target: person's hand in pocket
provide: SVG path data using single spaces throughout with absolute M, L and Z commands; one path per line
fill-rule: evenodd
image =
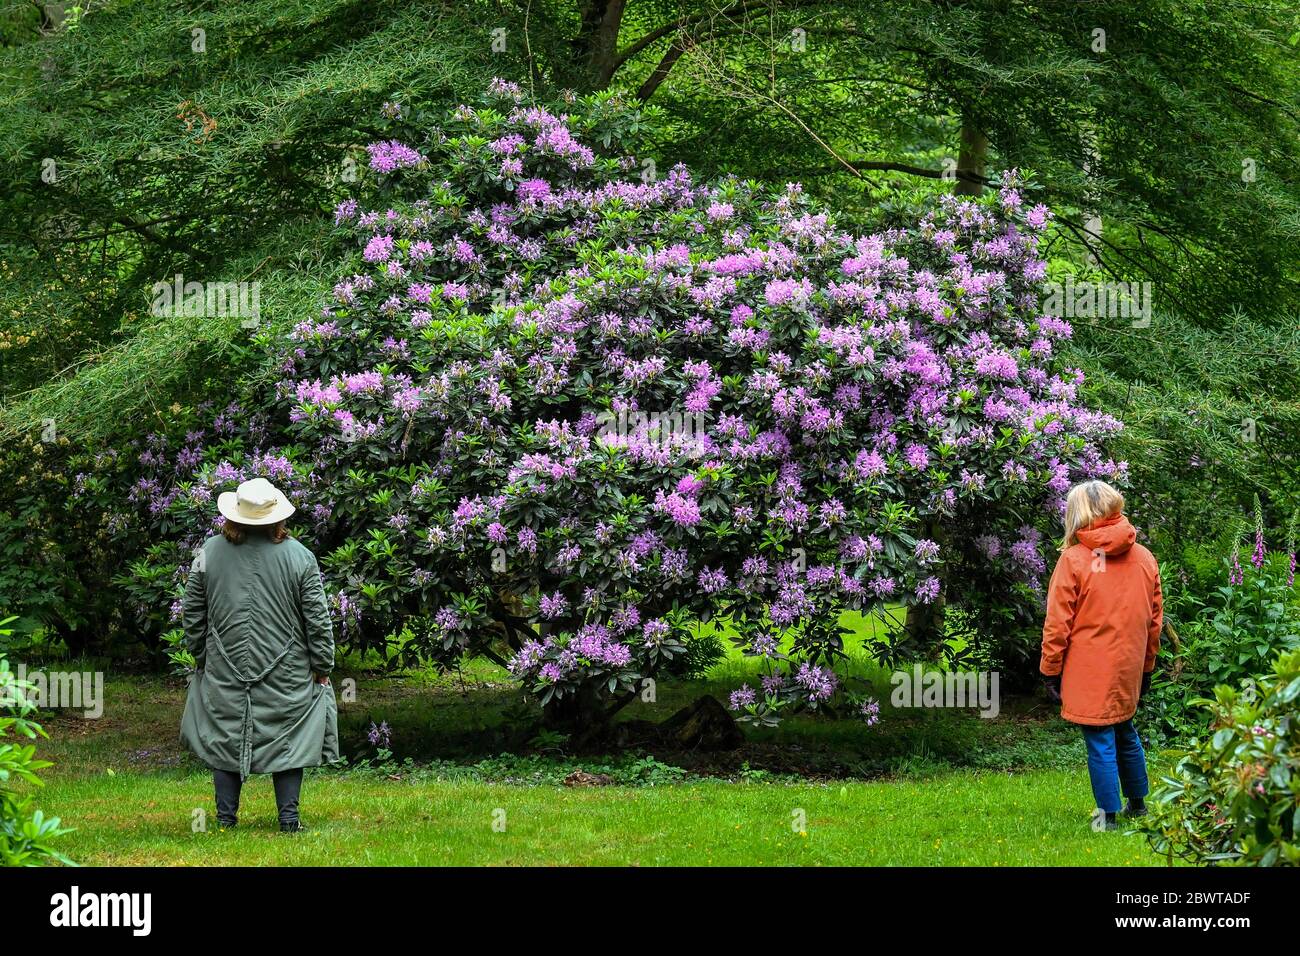
M 328 686 L 330 683 L 329 677 L 326 675 L 313 674 L 313 682 L 323 686 Z

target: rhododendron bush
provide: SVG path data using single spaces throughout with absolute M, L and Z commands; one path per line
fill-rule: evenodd
M 611 94 L 575 100 L 552 112 L 528 102 L 514 85 L 497 81 L 480 107 L 464 106 L 431 129 L 389 106 L 385 138 L 368 149 L 373 186 L 336 209 L 335 221 L 355 242 L 329 303 L 284 336 L 262 336 L 274 382 L 252 399 L 174 437 L 154 436 L 129 453 L 135 511 L 112 518 L 123 536 L 148 528 L 175 543 L 167 572 L 213 527 L 213 495 L 254 474 L 270 477 L 299 505 L 294 530 L 322 555 L 341 641 L 356 648 L 395 648 L 394 660 L 451 663 L 466 654 L 496 657 L 543 703 L 590 716 L 629 698 L 683 656 L 692 628 L 711 621 L 763 662 L 761 681 L 736 689 L 731 705 L 752 720 L 804 707 L 849 709 L 858 703 L 834 672 L 843 655 L 843 613 L 934 604 L 1033 607 L 1052 544 L 1040 533 L 1058 518 L 1065 490 L 1084 476 L 1124 477 L 1097 445 L 1120 424 L 1076 401 L 1082 375 L 1054 360 L 1069 324 L 1039 313 L 1037 288 L 1046 268 L 1037 251 L 1050 215 L 1023 199 L 1014 174 L 980 201 L 945 198 L 908 228 L 854 236 L 791 184 L 773 192 L 739 180 L 697 183 L 683 166 L 661 172 L 629 153 L 642 120 Z M 947 647 L 941 633 L 898 632 L 877 648 L 886 658 L 935 657 Z M 136 566 L 136 581 L 167 559 L 159 552 Z

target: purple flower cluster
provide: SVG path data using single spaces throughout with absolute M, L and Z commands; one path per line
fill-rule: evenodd
M 367 148 L 370 158 L 370 166 L 377 171 L 387 173 L 421 164 L 425 160 L 417 151 L 397 141 L 388 141 L 371 144 Z
M 358 590 L 333 597 L 345 638 L 358 636 L 363 610 L 379 633 L 399 632 L 405 614 L 431 622 L 429 656 L 485 649 L 498 633 L 451 610 L 454 594 L 497 609 L 504 594 L 527 595 L 527 622 L 547 630 L 518 644 L 510 667 L 529 689 L 564 696 L 590 680 L 602 695 L 632 691 L 634 681 L 684 651 L 668 613 L 728 618 L 772 670 L 733 706 L 766 708 L 769 697 L 818 707 L 840 692 L 817 634 L 842 612 L 934 601 L 962 568 L 978 566 L 994 600 L 1012 600 L 1015 583 L 1039 584 L 1046 567 L 1042 532 L 1016 515 L 1055 521 L 1071 483 L 1093 475 L 1122 482 L 1126 469 L 1101 451 L 1120 423 L 1080 402 L 1081 373 L 1058 367 L 1051 344 L 1070 337 L 1070 324 L 1037 308 L 1047 210 L 1025 204 L 1013 173 L 983 201 L 946 196 L 915 225 L 864 236 L 843 231 L 794 184 L 773 193 L 739 181 L 699 184 L 683 166 L 643 182 L 633 162 L 599 154 L 575 134 L 578 122 L 529 103 L 515 83 L 492 82 L 493 113 L 459 107 L 422 153 L 394 139 L 369 146 L 371 168 L 386 175 L 382 204 L 348 199 L 333 215 L 354 248 L 319 319 L 299 322 L 271 358 L 281 375 L 268 408 L 271 433 L 235 455 L 234 414 L 212 422 L 223 459 L 199 440 L 166 450 L 143 446 L 133 502 L 157 517 L 211 508 L 190 494 L 172 494 L 181 479 L 212 489 L 257 473 L 287 481 L 323 540 L 345 541 L 337 559 L 352 580 L 396 582 L 375 606 Z M 613 109 L 593 100 L 572 109 Z

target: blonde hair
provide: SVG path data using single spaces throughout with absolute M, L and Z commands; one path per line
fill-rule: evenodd
M 1101 480 L 1090 480 L 1074 486 L 1068 494 L 1064 518 L 1064 535 L 1060 549 L 1064 551 L 1078 542 L 1077 533 L 1095 521 L 1118 514 L 1122 511 L 1125 503 L 1122 494 L 1112 486 Z

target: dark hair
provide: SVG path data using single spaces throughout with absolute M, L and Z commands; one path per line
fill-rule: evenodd
M 289 537 L 285 519 L 270 525 L 248 525 L 233 521 L 228 518 L 223 522 L 222 533 L 229 542 L 236 545 L 242 544 L 252 531 L 264 534 L 272 543 L 281 543 Z

